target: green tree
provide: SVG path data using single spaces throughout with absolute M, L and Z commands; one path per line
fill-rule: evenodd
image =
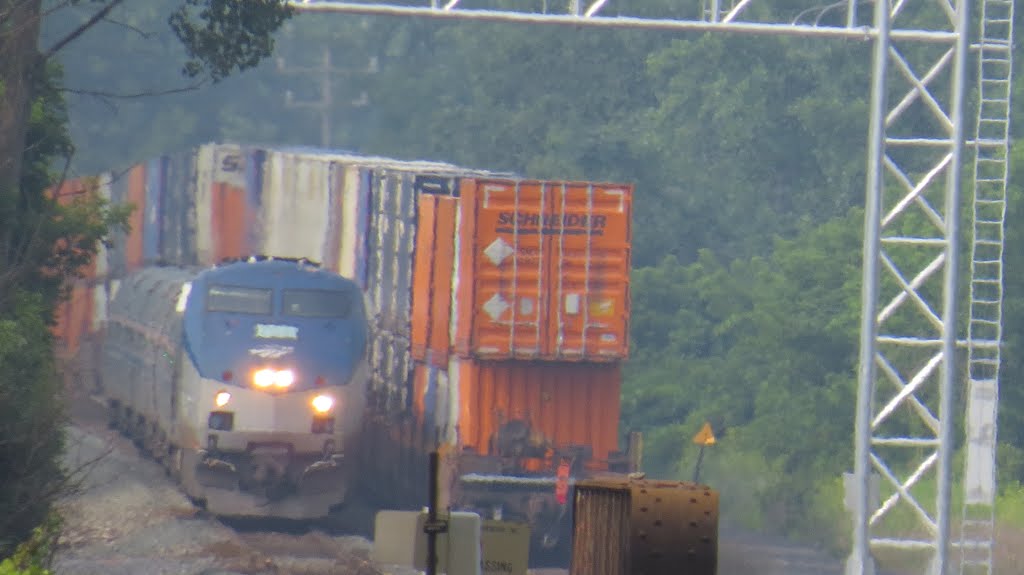
M 704 420 L 711 420 L 722 440 L 715 449 L 735 465 L 762 466 L 763 476 L 776 478 L 748 493 L 774 514 L 773 522 L 800 522 L 797 510 L 814 496 L 818 477 L 839 475 L 850 464 L 859 316 L 861 210 L 851 210 L 849 214 L 808 230 L 795 240 L 777 240 L 771 257 L 736 261 L 726 269 L 707 251 L 694 263 L 683 267 L 670 256 L 657 267 L 636 271 L 632 338 L 638 348 L 624 392 L 624 417 L 628 425 L 651 431 L 648 447 L 651 471 L 689 476 L 694 462 L 689 439 Z M 743 487 L 729 480 L 735 490 Z
M 0 383 L 0 486 L 0 557 L 6 556 L 49 515 L 52 502 L 66 489 L 68 477 L 59 460 L 64 444 L 65 410 L 53 354 L 50 326 L 55 304 L 60 300 L 66 280 L 73 278 L 95 252 L 97 243 L 112 227 L 124 224 L 126 210 L 107 207 L 95 194 L 86 193 L 64 203 L 43 192 L 60 175 L 50 167 L 52 158 L 66 154 L 69 149 L 62 96 L 46 82 L 36 92 L 27 131 L 27 151 L 24 157 L 21 192 L 17 196 L 3 195 L 2 213 L 6 247 L 0 279 L 0 373 L 5 373 Z M 49 74 L 56 76 L 60 70 L 51 64 Z
M 1012 383 L 1024 376 L 1024 328 L 1024 273 L 1024 254 L 1019 250 L 1011 248 L 1005 251 L 1004 328 L 1004 349 L 1002 353 L 999 423 L 999 440 L 1013 446 L 1024 446 L 1024 390 Z M 1024 168 L 1024 147 L 1019 143 L 1013 147 L 1011 183 L 1006 219 L 1006 246 L 1020 245 L 1024 238 Z
M 56 7 L 56 11 L 89 8 L 88 13 L 72 23 L 45 49 L 38 48 L 40 21 L 45 13 L 39 1 L 0 0 L 0 230 L 0 374 L 0 472 L 0 557 L 6 557 L 51 515 L 53 501 L 68 488 L 68 475 L 60 464 L 65 418 L 62 383 L 57 373 L 50 330 L 54 313 L 69 281 L 78 276 L 96 253 L 99 241 L 126 222 L 129 206 L 108 206 L 89 185 L 69 196 L 61 186 L 73 149 L 67 130 L 67 112 L 62 93 L 62 72 L 51 58 L 82 37 L 124 1 L 69 2 Z M 271 34 L 290 13 L 281 0 L 186 0 L 178 2 L 168 21 L 185 52 L 182 75 L 216 83 L 232 72 L 250 68 L 272 52 Z M 27 568 L 36 574 L 40 565 L 22 565 L 24 557 L 2 564 L 2 569 Z
M 45 79 L 47 62 L 78 41 L 121 6 L 145 9 L 146 3 L 117 0 L 72 0 L 44 10 L 41 0 L 2 0 L 0 6 L 0 80 L 0 145 L 0 192 L 8 193 L 19 187 L 23 153 L 31 107 L 41 80 Z M 273 43 L 271 35 L 292 12 L 282 0 L 177 0 L 167 21 L 184 50 L 185 58 L 179 69 L 187 77 L 204 81 L 218 82 L 231 73 L 253 67 L 272 53 Z M 46 48 L 39 48 L 40 32 L 43 20 L 65 11 L 74 11 L 76 16 L 63 21 L 68 24 Z

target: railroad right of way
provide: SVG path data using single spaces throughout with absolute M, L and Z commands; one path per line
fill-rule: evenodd
M 278 529 L 261 529 L 259 524 L 242 525 L 226 524 L 199 512 L 167 476 L 162 465 L 142 456 L 132 442 L 106 426 L 105 407 L 83 392 L 73 390 L 72 413 L 73 425 L 69 428 L 67 464 L 72 470 L 86 466 L 80 491 L 61 504 L 66 526 L 56 560 L 57 575 L 414 575 L 415 570 L 373 564 L 369 557 L 373 542 L 362 535 L 346 535 L 335 521 L 332 529 L 289 532 Z M 719 575 L 835 575 L 841 572 L 841 563 L 813 550 L 761 538 L 755 539 L 724 534 L 720 544 Z M 366 513 L 358 513 L 347 533 L 365 532 Z M 565 570 L 544 570 L 543 575 L 566 575 Z

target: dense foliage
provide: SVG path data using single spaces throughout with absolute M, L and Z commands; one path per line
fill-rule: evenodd
M 3 223 L 2 256 L 0 271 L 0 374 L 0 451 L 0 556 L 6 556 L 18 542 L 28 538 L 50 513 L 50 504 L 65 490 L 67 477 L 59 462 L 63 446 L 64 405 L 51 346 L 50 319 L 62 293 L 62 285 L 95 251 L 94 245 L 118 219 L 118 212 L 109 210 L 95 194 L 86 193 L 63 204 L 43 192 L 46 186 L 61 176 L 50 169 L 51 159 L 65 153 L 71 146 L 66 130 L 63 100 L 51 83 L 60 71 L 51 67 L 36 89 L 28 129 L 21 188 L 16 194 L 6 190 L 0 196 L 0 219 Z
M 688 440 L 705 419 L 713 422 L 721 441 L 707 457 L 705 477 L 727 491 L 727 516 L 752 525 L 783 525 L 835 541 L 841 538 L 839 476 L 850 469 L 858 342 L 869 44 L 861 42 L 601 30 L 357 17 L 299 16 L 286 25 L 272 60 L 211 87 L 168 94 L 187 87 L 179 63 L 191 56 L 163 26 L 180 2 L 161 0 L 116 10 L 62 57 L 71 104 L 71 132 L 77 149 L 71 173 L 90 174 L 210 140 L 318 145 L 322 120 L 327 122 L 332 147 L 403 157 L 429 157 L 475 167 L 518 171 L 531 176 L 621 180 L 637 183 L 632 358 L 623 395 L 623 427 L 646 431 L 646 465 L 653 474 L 691 476 L 695 454 Z M 1024 290 L 1024 254 L 1007 251 L 1005 382 L 1024 376 Z M 1024 397 L 1019 386 L 1004 386 L 1001 413 L 1002 479 L 1020 477 L 1024 459 L 1011 447 L 1024 441 Z M 317 69 L 326 51 L 333 65 L 331 115 L 286 103 L 316 102 L 323 77 Z M 1019 243 L 1022 227 L 1021 188 L 1013 187 L 1006 244 Z M 629 7 L 636 13 L 679 9 L 651 0 Z M 54 18 L 43 35 L 58 36 L 70 23 Z M 911 217 L 904 226 L 927 225 Z
M 60 527 L 52 505 L 74 487 L 74 471 L 62 465 L 66 417 L 64 389 L 52 337 L 55 310 L 66 294 L 68 282 L 80 275 L 106 237 L 127 221 L 129 207 L 108 205 L 90 182 L 75 190 L 62 185 L 70 167 L 75 147 L 69 134 L 65 94 L 69 91 L 63 70 L 53 57 L 73 45 L 76 57 L 93 57 L 96 65 L 110 55 L 101 51 L 91 54 L 77 42 L 87 42 L 95 26 L 118 8 L 145 11 L 146 4 L 121 0 L 72 0 L 43 7 L 39 1 L 0 0 L 0 374 L 0 524 L 0 573 L 43 575 Z M 272 34 L 290 14 L 279 0 L 184 0 L 166 6 L 176 11 L 163 27 L 181 50 L 178 69 L 183 76 L 202 82 L 218 82 L 231 73 L 253 67 L 273 51 Z M 49 29 L 47 37 L 39 43 L 39 20 Z M 126 73 L 115 64 L 109 71 Z

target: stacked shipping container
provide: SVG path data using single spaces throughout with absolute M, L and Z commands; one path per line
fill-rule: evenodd
M 525 420 L 557 445 L 584 444 L 592 446 L 596 459 L 603 460 L 616 449 L 620 370 L 617 362 L 627 354 L 630 190 L 623 186 L 472 178 L 460 181 L 459 197 L 420 196 L 412 308 L 412 357 L 418 362 L 416 384 L 417 412 L 442 414 L 435 421 L 460 422 L 459 444 L 483 454 L 490 453 L 489 443 L 502 421 Z M 446 414 L 430 404 L 444 388 L 459 388 L 458 413 Z M 446 430 L 451 441 L 455 430 Z
M 414 419 L 427 436 L 436 433 L 458 452 L 490 453 L 501 424 L 524 420 L 551 445 L 586 445 L 592 452 L 592 467 L 600 467 L 617 449 L 620 366 L 628 351 L 631 185 L 531 181 L 434 162 L 408 162 L 303 149 L 276 149 L 214 144 L 136 165 L 118 178 L 106 173 L 96 180 L 100 193 L 115 202 L 135 204 L 131 232 L 102 252 L 61 312 L 58 334 L 72 355 L 85 335 L 102 332 L 106 304 L 123 275 L 150 263 L 212 264 L 228 257 L 253 254 L 308 258 L 359 282 L 366 291 L 372 316 L 373 407 L 389 421 Z

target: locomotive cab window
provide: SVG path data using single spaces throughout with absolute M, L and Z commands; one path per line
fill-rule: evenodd
M 220 285 L 211 285 L 208 290 L 206 301 L 208 311 L 268 315 L 272 314 L 272 289 L 267 289 Z
M 284 289 L 283 294 L 283 311 L 285 315 L 306 317 L 342 319 L 348 316 L 350 312 L 350 299 L 348 294 L 342 291 L 330 290 Z

